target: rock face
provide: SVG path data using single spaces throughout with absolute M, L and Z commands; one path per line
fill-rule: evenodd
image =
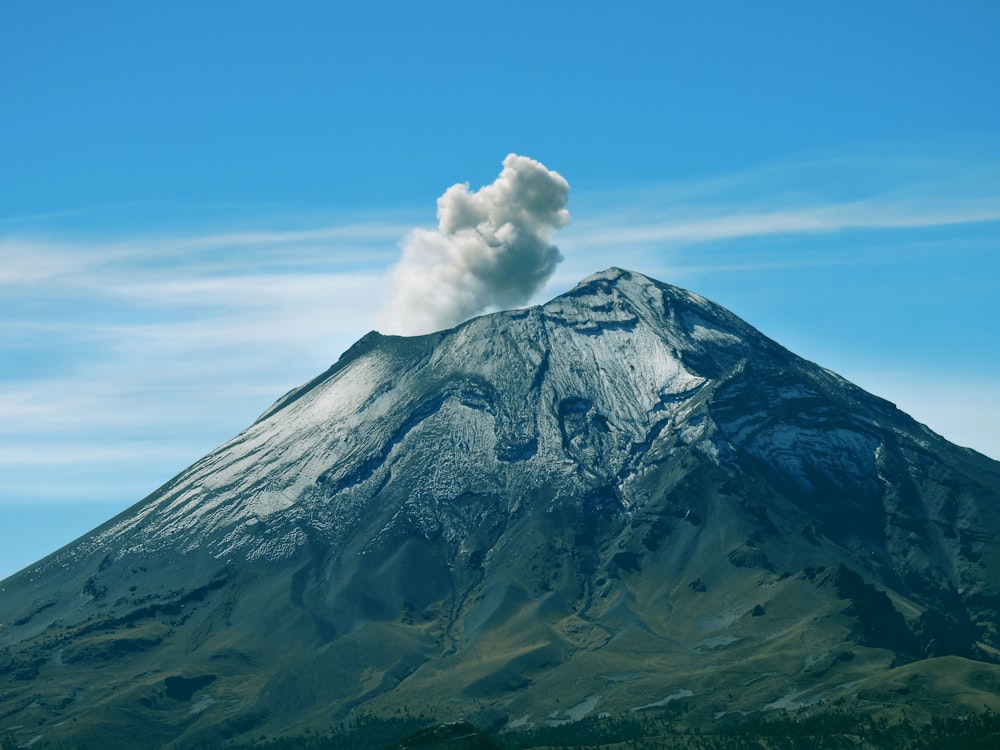
M 449 331 L 411 338 L 367 334 L 324 374 L 282 398 L 253 425 L 132 508 L 65 549 L 0 583 L 0 731 L 23 741 L 163 746 L 324 727 L 362 710 L 375 715 L 405 711 L 518 725 L 570 721 L 597 712 L 666 710 L 703 722 L 731 712 L 808 707 L 823 701 L 892 706 L 905 688 L 914 712 L 961 701 L 1000 707 L 999 670 L 992 663 L 1000 647 L 1000 464 L 940 438 L 886 402 L 784 349 L 732 314 L 695 294 L 619 269 L 608 269 L 541 307 L 482 316 Z M 944 673 L 962 688 L 943 698 L 931 685 Z

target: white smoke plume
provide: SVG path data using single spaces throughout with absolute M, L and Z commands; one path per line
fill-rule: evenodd
M 415 229 L 402 242 L 402 257 L 391 273 L 391 297 L 379 323 L 385 332 L 412 335 L 451 327 L 489 309 L 504 309 L 525 304 L 544 285 L 563 256 L 550 241 L 552 233 L 569 222 L 568 201 L 569 185 L 562 176 L 530 158 L 510 153 L 503 161 L 503 170 L 493 183 L 471 193 L 468 183 L 452 185 L 437 200 L 437 230 Z

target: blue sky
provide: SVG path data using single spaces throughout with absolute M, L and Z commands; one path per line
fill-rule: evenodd
M 490 184 L 510 151 L 539 160 L 569 181 L 572 222 L 553 236 L 565 257 L 539 301 L 612 264 L 628 267 L 712 297 L 793 350 L 888 398 L 948 438 L 1000 459 L 1000 324 L 995 293 L 1000 271 L 1000 6 L 993 2 L 687 3 L 398 3 L 75 3 L 42 1 L 0 4 L 0 578 L 28 564 L 128 506 L 248 424 L 281 394 L 323 370 L 374 323 L 385 300 L 386 278 L 410 229 L 435 225 L 435 199 L 453 183 Z

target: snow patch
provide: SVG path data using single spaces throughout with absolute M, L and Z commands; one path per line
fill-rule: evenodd
M 567 718 L 553 718 L 559 715 L 559 712 L 553 712 L 545 723 L 549 726 L 559 726 L 581 720 L 594 710 L 601 698 L 601 694 L 592 694 L 578 704 L 562 712 Z
M 689 697 L 693 697 L 695 693 L 687 689 L 680 689 L 674 693 L 665 697 L 658 701 L 630 708 L 631 713 L 655 708 L 661 708 L 666 706 L 673 701 Z
M 699 324 L 695 324 L 692 329 L 692 335 L 695 340 L 702 342 L 706 342 L 728 344 L 740 344 L 742 339 L 731 333 Z

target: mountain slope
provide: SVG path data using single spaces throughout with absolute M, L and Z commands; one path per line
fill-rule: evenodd
M 891 671 L 912 694 L 906 703 L 927 714 L 939 703 L 1000 706 L 1000 672 L 991 662 L 999 647 L 1000 464 L 946 442 L 884 401 L 795 356 L 719 306 L 689 292 L 611 268 L 543 306 L 485 316 L 448 331 L 412 338 L 366 335 L 322 376 L 283 397 L 253 425 L 128 511 L 61 551 L 0 584 L 0 727 L 40 741 L 128 736 L 139 725 L 151 747 L 323 726 L 361 710 L 388 716 L 401 709 L 507 725 L 569 721 L 596 711 L 676 710 L 698 723 L 729 712 L 805 707 L 834 699 L 865 706 L 898 704 Z M 961 688 L 944 697 L 932 687 L 942 659 Z

